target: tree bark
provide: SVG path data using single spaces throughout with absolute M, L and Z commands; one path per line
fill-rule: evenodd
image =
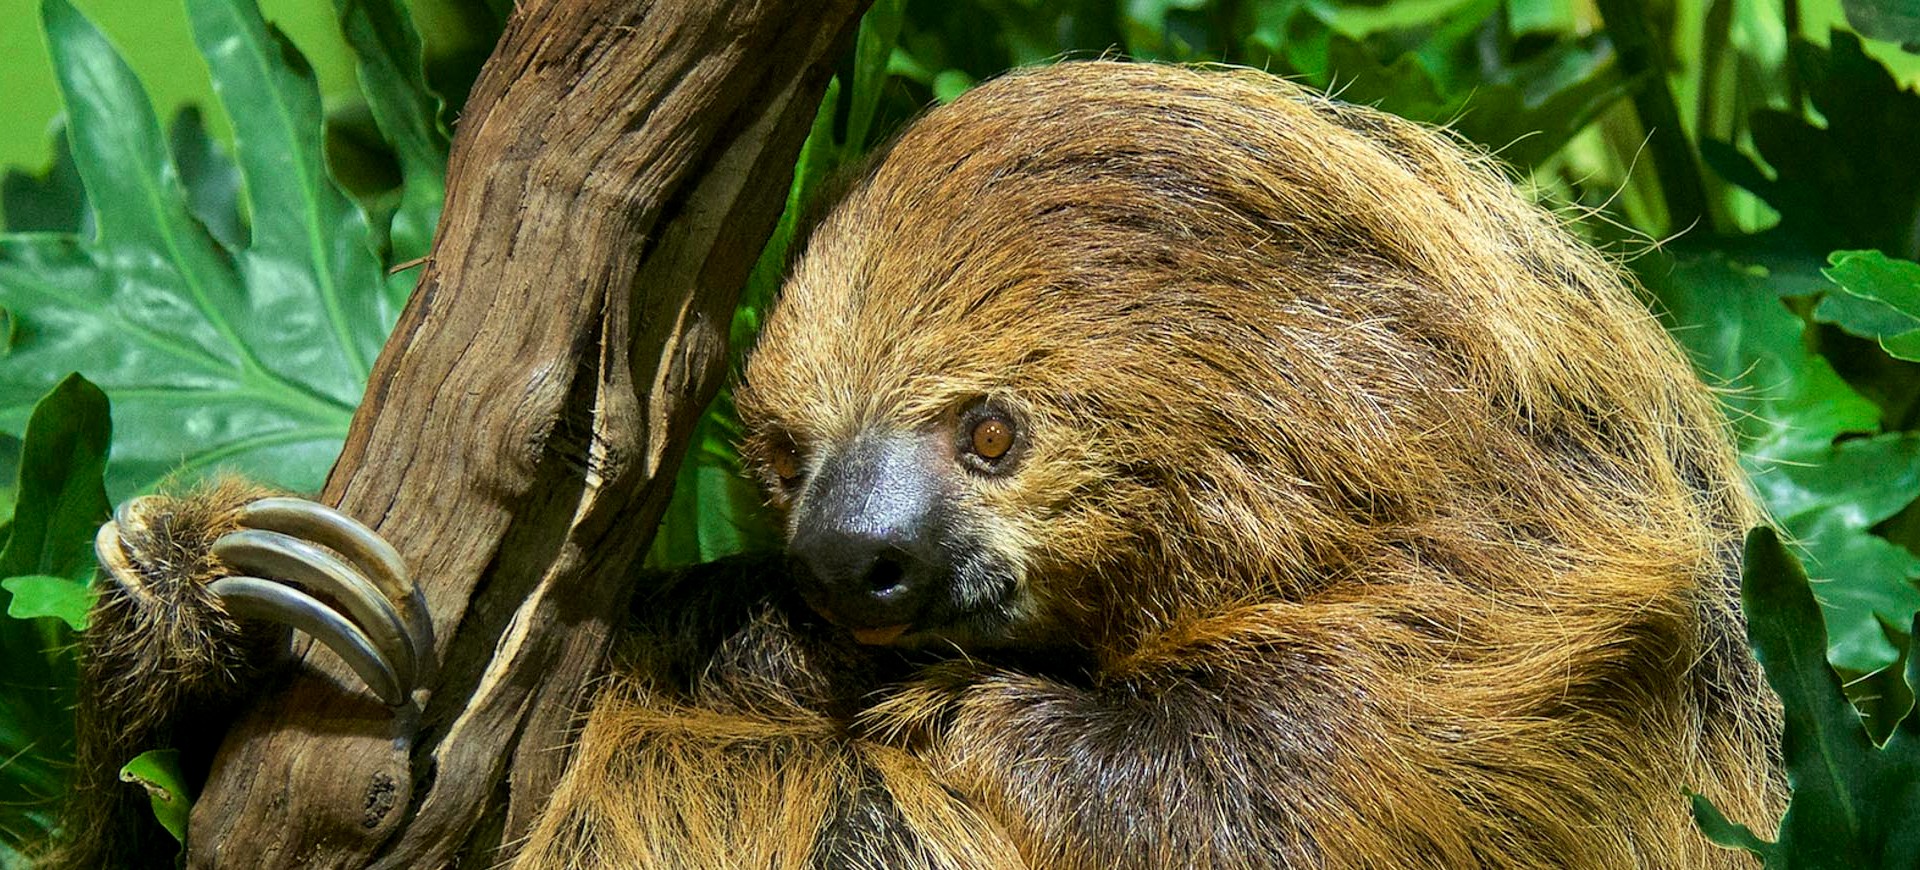
M 866 4 L 863 0 L 523 0 L 470 97 L 454 141 L 445 211 L 416 292 L 380 358 L 322 499 L 371 524 L 404 554 L 428 600 L 442 664 L 424 711 L 392 712 L 368 695 L 331 651 L 309 643 L 285 681 L 264 692 L 228 734 L 191 819 L 189 863 L 197 867 L 423 867 L 494 864 L 530 825 L 567 762 L 570 738 L 670 491 L 687 436 L 724 375 L 729 320 L 741 286 L 781 211 L 794 162 L 834 63 Z

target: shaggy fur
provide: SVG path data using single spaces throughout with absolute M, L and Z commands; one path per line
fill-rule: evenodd
M 962 484 L 949 509 L 1013 575 L 992 626 L 899 648 L 860 647 L 799 604 L 779 558 L 707 565 L 649 590 L 550 808 L 513 858 L 520 867 L 1122 868 L 1181 867 L 1748 867 L 1695 832 L 1683 791 L 1698 789 L 1738 820 L 1768 828 L 1782 806 L 1775 712 L 1743 641 L 1736 568 L 1742 530 L 1762 520 L 1742 484 L 1714 399 L 1611 266 L 1447 134 L 1325 98 L 1255 72 L 1093 62 L 1022 71 L 985 84 L 912 124 L 818 227 L 763 332 L 738 395 L 749 458 L 783 512 L 809 497 L 774 480 L 772 452 L 792 445 L 805 475 L 862 432 L 943 433 L 982 398 L 1009 410 L 1020 429 L 1006 475 L 945 471 Z M 138 617 L 111 623 L 165 645 L 155 660 L 193 661 Z
M 122 571 L 109 573 L 92 608 L 82 650 L 81 685 L 76 712 L 75 777 L 61 813 L 61 836 L 33 865 L 44 870 L 169 866 L 178 844 L 154 822 L 149 800 L 140 787 L 119 782 L 118 769 L 142 751 L 165 747 L 181 749 L 189 769 L 205 766 L 234 700 L 249 687 L 285 631 L 244 632 L 205 587 L 228 573 L 209 553 L 215 538 L 238 528 L 238 511 L 246 503 L 279 493 L 236 479 L 223 477 L 173 497 L 157 496 L 126 512 L 118 528 L 124 552 L 103 556 L 124 559 Z
M 1026 442 L 1012 475 L 976 478 L 956 506 L 1020 574 L 1011 637 L 867 686 L 851 715 L 807 702 L 803 634 L 759 621 L 703 672 L 679 685 L 638 668 L 592 714 L 573 773 L 522 863 L 547 867 L 647 854 L 660 866 L 789 866 L 841 846 L 832 821 L 854 791 L 878 782 L 929 867 L 1704 867 L 1748 864 L 1695 832 L 1683 791 L 1696 788 L 1748 823 L 1770 822 L 1780 807 L 1773 712 L 1744 643 L 1735 587 L 1739 536 L 1760 518 L 1744 489 L 1713 398 L 1611 265 L 1514 190 L 1497 169 L 1441 132 L 1312 94 L 1259 73 L 1100 62 L 1022 71 L 984 85 L 913 124 L 811 237 L 749 363 L 739 402 L 754 460 L 789 442 L 810 462 L 866 430 L 937 430 L 982 396 L 1016 410 Z M 1063 648 L 1039 664 L 1003 663 L 1006 652 Z M 952 853 L 1010 846 L 1020 857 Z

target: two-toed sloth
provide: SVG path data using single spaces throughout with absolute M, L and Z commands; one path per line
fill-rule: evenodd
M 1743 485 L 1714 399 L 1612 265 L 1445 133 L 1322 97 L 1257 72 L 1087 61 L 1020 71 L 987 83 L 912 123 L 812 232 L 752 353 L 737 393 L 747 459 L 787 531 L 785 555 L 699 568 L 645 590 L 612 675 L 588 712 L 564 782 L 516 856 L 520 866 L 684 868 L 1742 867 L 1695 832 L 1684 792 L 1696 789 L 1746 823 L 1770 822 L 1781 806 L 1773 709 L 1744 641 L 1737 592 L 1739 538 L 1761 519 Z M 299 622 L 342 651 L 383 695 L 421 677 L 424 639 L 394 614 L 314 616 L 313 605 L 275 590 L 321 572 L 219 587 L 221 574 L 273 572 L 257 551 L 288 549 L 255 534 L 206 556 L 211 540 L 244 524 L 325 542 L 391 599 L 404 595 L 365 538 L 282 501 L 241 512 L 257 493 L 233 488 L 140 504 L 102 537 L 120 589 L 185 588 L 174 615 L 155 617 L 124 590 L 103 600 L 91 678 L 143 699 L 181 697 L 188 668 L 155 669 L 166 656 L 240 657 L 248 615 Z M 188 617 L 177 648 L 113 635 Z

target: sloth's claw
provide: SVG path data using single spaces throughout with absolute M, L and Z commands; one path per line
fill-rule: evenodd
M 404 679 L 416 685 L 430 678 L 435 668 L 434 634 L 424 598 L 412 581 L 398 552 L 373 530 L 337 510 L 303 499 L 271 496 L 251 502 L 242 508 L 238 519 L 243 527 L 318 544 L 346 558 L 358 572 L 352 575 L 370 582 L 380 595 L 362 595 L 387 614 L 397 613 L 405 634 L 405 660 L 394 660 Z
M 426 612 L 426 599 L 407 574 L 407 566 L 391 543 L 360 522 L 320 503 L 278 495 L 255 500 L 240 509 L 240 524 L 268 532 L 278 532 L 318 544 L 348 558 L 383 593 L 407 625 L 407 638 L 413 642 L 415 685 L 431 678 L 437 665 L 434 659 L 434 622 Z
M 212 555 L 237 575 L 213 582 L 208 588 L 237 616 L 288 624 L 305 632 L 340 655 L 376 695 L 391 705 L 405 704 L 413 689 L 426 681 L 435 669 L 433 632 L 422 595 L 409 578 L 401 558 L 393 547 L 368 527 L 331 508 L 298 498 L 272 497 L 252 501 L 239 509 L 240 530 L 222 536 L 212 544 Z
M 380 589 L 353 567 L 316 544 L 276 531 L 245 529 L 220 537 L 212 547 L 213 556 L 240 576 L 229 579 L 253 582 L 225 587 L 226 580 L 214 582 L 209 589 L 230 605 L 241 599 L 229 599 L 229 592 L 245 594 L 243 608 L 268 610 L 263 615 L 236 611 L 236 615 L 266 618 L 294 625 L 338 650 L 337 640 L 358 648 L 364 640 L 383 663 L 386 676 L 410 687 L 416 677 L 414 644 L 399 614 Z M 293 618 L 308 616 L 311 606 L 325 608 L 314 596 L 324 597 L 351 619 L 339 621 L 354 629 L 353 634 L 328 637 Z M 256 585 L 276 582 L 294 584 L 304 591 L 285 596 L 266 596 Z
M 374 531 L 344 514 L 311 501 L 286 497 L 268 497 L 251 502 L 241 508 L 238 521 L 246 528 L 276 532 L 321 544 L 351 559 L 391 600 L 404 601 L 417 595 L 398 552 Z
M 387 653 L 358 626 L 328 605 L 298 589 L 274 580 L 241 576 L 221 578 L 208 585 L 208 590 L 219 598 L 229 613 L 237 617 L 286 624 L 307 633 L 337 653 L 382 701 L 395 706 L 405 703 L 407 695 L 402 678 L 389 662 Z
M 121 543 L 120 530 L 123 525 L 120 511 L 116 511 L 116 519 L 108 521 L 97 530 L 94 544 L 97 561 L 117 583 L 128 590 L 130 594 L 144 595 L 144 584 L 138 583 L 139 574 L 128 559 Z
M 424 601 L 394 548 L 369 528 L 331 508 L 296 498 L 270 497 L 248 502 L 237 510 L 238 530 L 219 536 L 209 548 L 223 574 L 195 579 L 232 616 L 281 624 L 301 630 L 337 653 L 373 692 L 388 704 L 401 705 L 435 672 L 434 634 Z M 189 570 L 174 564 L 179 557 L 147 543 L 156 536 L 152 523 L 173 521 L 176 501 L 145 495 L 122 504 L 95 537 L 96 558 L 124 593 L 151 606 L 178 606 L 152 579 Z

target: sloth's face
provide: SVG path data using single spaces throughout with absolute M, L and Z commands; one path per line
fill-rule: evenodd
M 1034 416 L 1011 397 L 970 396 L 918 414 L 875 415 L 827 428 L 808 426 L 801 417 L 754 421 L 756 434 L 747 447 L 773 504 L 785 510 L 789 560 L 798 593 L 811 608 L 864 644 L 974 648 L 1031 643 L 1044 639 L 1044 601 L 1036 594 L 1034 537 L 1044 533 L 1044 519 L 1025 509 L 1036 489 L 1050 487 L 1044 465 L 1031 461 L 1048 446 Z
M 1371 481 L 1314 482 L 1315 470 L 1392 467 L 1341 457 L 1391 455 L 1386 399 L 1350 385 L 1419 383 L 1397 368 L 1410 342 L 1389 343 L 1381 354 L 1363 338 L 1386 333 L 1378 273 L 1354 274 L 1330 247 L 1353 231 L 1338 220 L 1312 241 L 1299 235 L 1327 213 L 1317 196 L 1274 170 L 1270 150 L 1297 139 L 1287 125 L 1258 149 L 1237 138 L 1247 113 L 1193 92 L 1182 99 L 1159 86 L 1107 88 L 1097 121 L 1011 78 L 932 111 L 909 127 L 811 234 L 760 334 L 736 399 L 748 433 L 742 452 L 784 518 L 799 593 L 815 610 L 869 644 L 1029 647 L 1132 630 L 1202 597 L 1245 598 L 1257 586 L 1312 570 L 1302 542 L 1322 537 L 1327 492 L 1371 489 Z M 1285 123 L 1330 125 L 1293 99 L 1249 90 Z M 1087 72 L 1104 78 L 1132 73 L 1104 66 Z

